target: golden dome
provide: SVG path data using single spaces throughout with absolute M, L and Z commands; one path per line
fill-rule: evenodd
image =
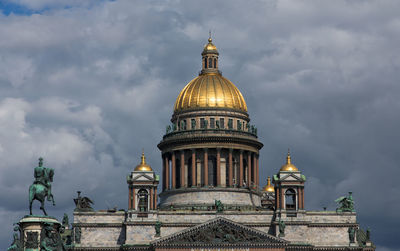
M 268 185 L 264 186 L 263 191 L 265 192 L 272 193 L 276 190 L 274 190 L 274 186 L 271 185 L 271 181 L 269 176 L 267 180 L 267 184 Z
M 151 167 L 146 163 L 146 159 L 144 153 L 145 152 L 142 152 L 141 161 L 141 163 L 135 167 L 134 171 L 153 171 Z
M 281 167 L 280 171 L 286 171 L 293 172 L 298 171 L 298 170 L 295 165 L 294 166 L 291 162 L 291 158 L 290 153 L 288 150 L 287 159 L 286 157 L 287 161 L 286 164 Z
M 242 95 L 236 86 L 229 80 L 225 78 L 219 73 L 206 73 L 198 76 L 188 83 L 183 89 L 179 95 L 175 103 L 174 110 L 176 112 L 184 110 L 200 108 L 229 108 L 247 112 L 247 106 Z
M 218 53 L 217 48 L 212 42 L 211 36 L 210 38 L 209 36 L 208 43 L 204 46 L 203 53 L 201 54 L 212 53 Z

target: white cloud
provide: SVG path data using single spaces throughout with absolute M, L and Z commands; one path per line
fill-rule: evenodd
M 36 10 L 47 8 L 43 13 L 29 16 L 0 15 L 0 58 L 0 201 L 8 201 L 12 198 L 25 198 L 27 186 L 32 182 L 31 170 L 41 155 L 45 156 L 45 164 L 56 169 L 54 189 L 58 210 L 71 210 L 73 193 L 78 190 L 95 199 L 97 209 L 115 203 L 123 208 L 126 202 L 125 175 L 135 166 L 144 147 L 149 161 L 155 170 L 160 170 L 161 160 L 156 146 L 171 116 L 173 104 L 180 90 L 199 71 L 202 46 L 206 43 L 209 28 L 213 31 L 213 39 L 220 52 L 220 66 L 225 76 L 232 80 L 244 94 L 252 121 L 258 126 L 260 139 L 265 145 L 261 152 L 262 176 L 274 174 L 283 163 L 287 146 L 293 151 L 293 160 L 309 179 L 306 198 L 310 208 L 321 208 L 321 203 L 334 208 L 333 200 L 349 190 L 354 190 L 360 218 L 371 222 L 383 203 L 397 209 L 400 204 L 389 196 L 382 197 L 370 184 L 384 178 L 381 189 L 396 197 L 399 189 L 395 179 L 399 174 L 397 160 L 400 122 L 396 115 L 400 107 L 399 86 L 399 1 L 254 1 L 244 4 L 240 1 L 205 1 L 122 1 L 95 3 L 91 1 L 13 1 Z M 11 211 L 26 207 L 26 201 L 12 200 L 13 204 L 0 204 L 0 218 L 6 217 Z M 391 233 L 378 222 L 374 222 L 378 244 L 387 243 Z M 393 227 L 400 223 L 391 210 L 381 219 Z M 394 237 L 387 246 L 398 246 Z M 12 238 L 3 234 L 0 240 Z M 214 8 L 203 8 L 212 4 Z

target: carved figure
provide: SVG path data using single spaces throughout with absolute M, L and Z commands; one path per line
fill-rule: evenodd
M 171 131 L 171 126 L 169 125 L 167 126 L 166 127 L 166 134 L 169 134 Z
M 185 124 L 183 120 L 180 122 L 180 130 L 185 130 Z
M 155 225 L 155 227 L 156 235 L 154 236 L 159 237 L 160 236 L 161 230 L 161 222 L 159 221 L 157 221 Z
M 334 201 L 340 204 L 339 208 L 336 209 L 337 212 L 354 212 L 354 203 L 352 195 L 352 191 L 351 193 L 350 191 L 348 196 L 342 196 Z
M 208 127 L 208 120 L 204 120 L 204 129 L 207 129 Z
M 90 204 L 94 204 L 94 202 L 87 197 L 80 197 L 81 191 L 77 191 L 78 195 L 78 197 L 74 199 L 74 200 L 76 207 L 74 210 L 75 211 L 93 211 L 93 209 Z
M 280 219 L 279 222 L 279 236 L 283 236 L 285 235 L 284 231 L 285 233 L 285 227 L 286 227 L 284 222 Z
M 242 123 L 239 122 L 237 125 L 238 126 L 237 130 L 242 130 Z
M 20 228 L 18 225 L 14 227 L 13 241 L 10 246 L 7 250 L 8 251 L 22 251 L 24 250 L 23 245 L 23 243 L 19 236 L 20 236 Z
M 216 129 L 220 129 L 220 121 L 218 120 L 216 120 Z
M 224 208 L 223 204 L 222 203 L 220 200 L 215 200 L 215 207 L 218 213 L 223 212 Z
M 49 224 L 48 224 L 44 226 L 44 227 L 41 234 L 40 233 L 41 238 L 40 245 L 40 250 L 51 251 L 61 251 L 65 250 L 64 246 L 61 239 L 60 234 L 56 231 L 54 229 L 53 225 Z
M 366 240 L 368 243 L 371 239 L 370 238 L 370 228 L 368 227 L 366 231 Z
M 192 130 L 196 129 L 196 121 L 194 118 L 191 122 L 191 128 Z
M 79 244 L 81 240 L 81 231 L 80 227 L 76 227 L 75 229 L 74 227 L 74 235 L 75 243 Z
M 354 243 L 355 239 L 355 228 L 351 227 L 350 226 L 348 230 L 350 243 Z
M 62 222 L 62 226 L 66 227 L 67 229 L 69 226 L 69 219 L 67 214 L 65 212 L 63 218 Z
M 177 127 L 176 123 L 173 123 L 172 128 L 173 131 L 176 131 L 177 129 Z
M 35 180 L 29 188 L 29 205 L 30 215 L 32 215 L 32 202 L 37 199 L 41 204 L 40 208 L 46 216 L 47 215 L 44 206 L 46 196 L 48 201 L 52 201 L 54 207 L 55 203 L 53 195 L 51 193 L 51 183 L 53 182 L 54 170 L 55 169 L 43 167 L 43 158 L 40 157 L 38 166 L 34 170 L 34 174 Z
M 210 226 L 204 229 L 200 229 L 187 235 L 182 236 L 178 239 L 174 240 L 175 243 L 202 243 L 206 244 L 215 243 L 226 243 L 249 242 L 257 242 L 255 243 L 266 242 L 259 235 L 252 233 L 248 233 L 246 230 L 223 224 L 216 225 Z

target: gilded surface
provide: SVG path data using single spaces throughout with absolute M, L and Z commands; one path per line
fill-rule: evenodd
M 247 106 L 241 93 L 233 83 L 219 74 L 204 74 L 197 77 L 188 83 L 181 92 L 178 97 L 175 104 L 174 109 L 175 112 L 185 110 L 200 108 L 229 108 L 247 112 Z
M 297 167 L 293 164 L 291 163 L 291 159 L 290 152 L 288 152 L 286 160 L 287 160 L 286 164 L 281 167 L 280 171 L 290 171 L 288 172 L 298 171 Z
M 134 171 L 152 171 L 152 169 L 146 162 L 145 156 L 143 151 L 141 158 L 141 163 L 135 167 Z
M 264 186 L 263 191 L 268 192 L 274 193 L 272 192 L 276 191 L 274 190 L 274 186 L 272 184 L 271 186 L 271 181 L 269 176 L 267 180 L 267 184 L 268 185 Z

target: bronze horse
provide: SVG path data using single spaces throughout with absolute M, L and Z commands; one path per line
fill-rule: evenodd
M 55 202 L 50 190 L 51 186 L 50 183 L 53 182 L 54 170 L 55 169 L 49 168 L 44 168 L 43 177 L 43 182 L 37 182 L 35 181 L 29 188 L 29 203 L 30 215 L 32 215 L 32 203 L 34 200 L 38 200 L 41 204 L 40 209 L 43 211 L 44 215 L 48 215 L 47 214 L 44 207 L 45 197 L 46 199 L 46 196 L 48 201 L 52 201 L 53 205 L 54 206 L 55 206 Z

